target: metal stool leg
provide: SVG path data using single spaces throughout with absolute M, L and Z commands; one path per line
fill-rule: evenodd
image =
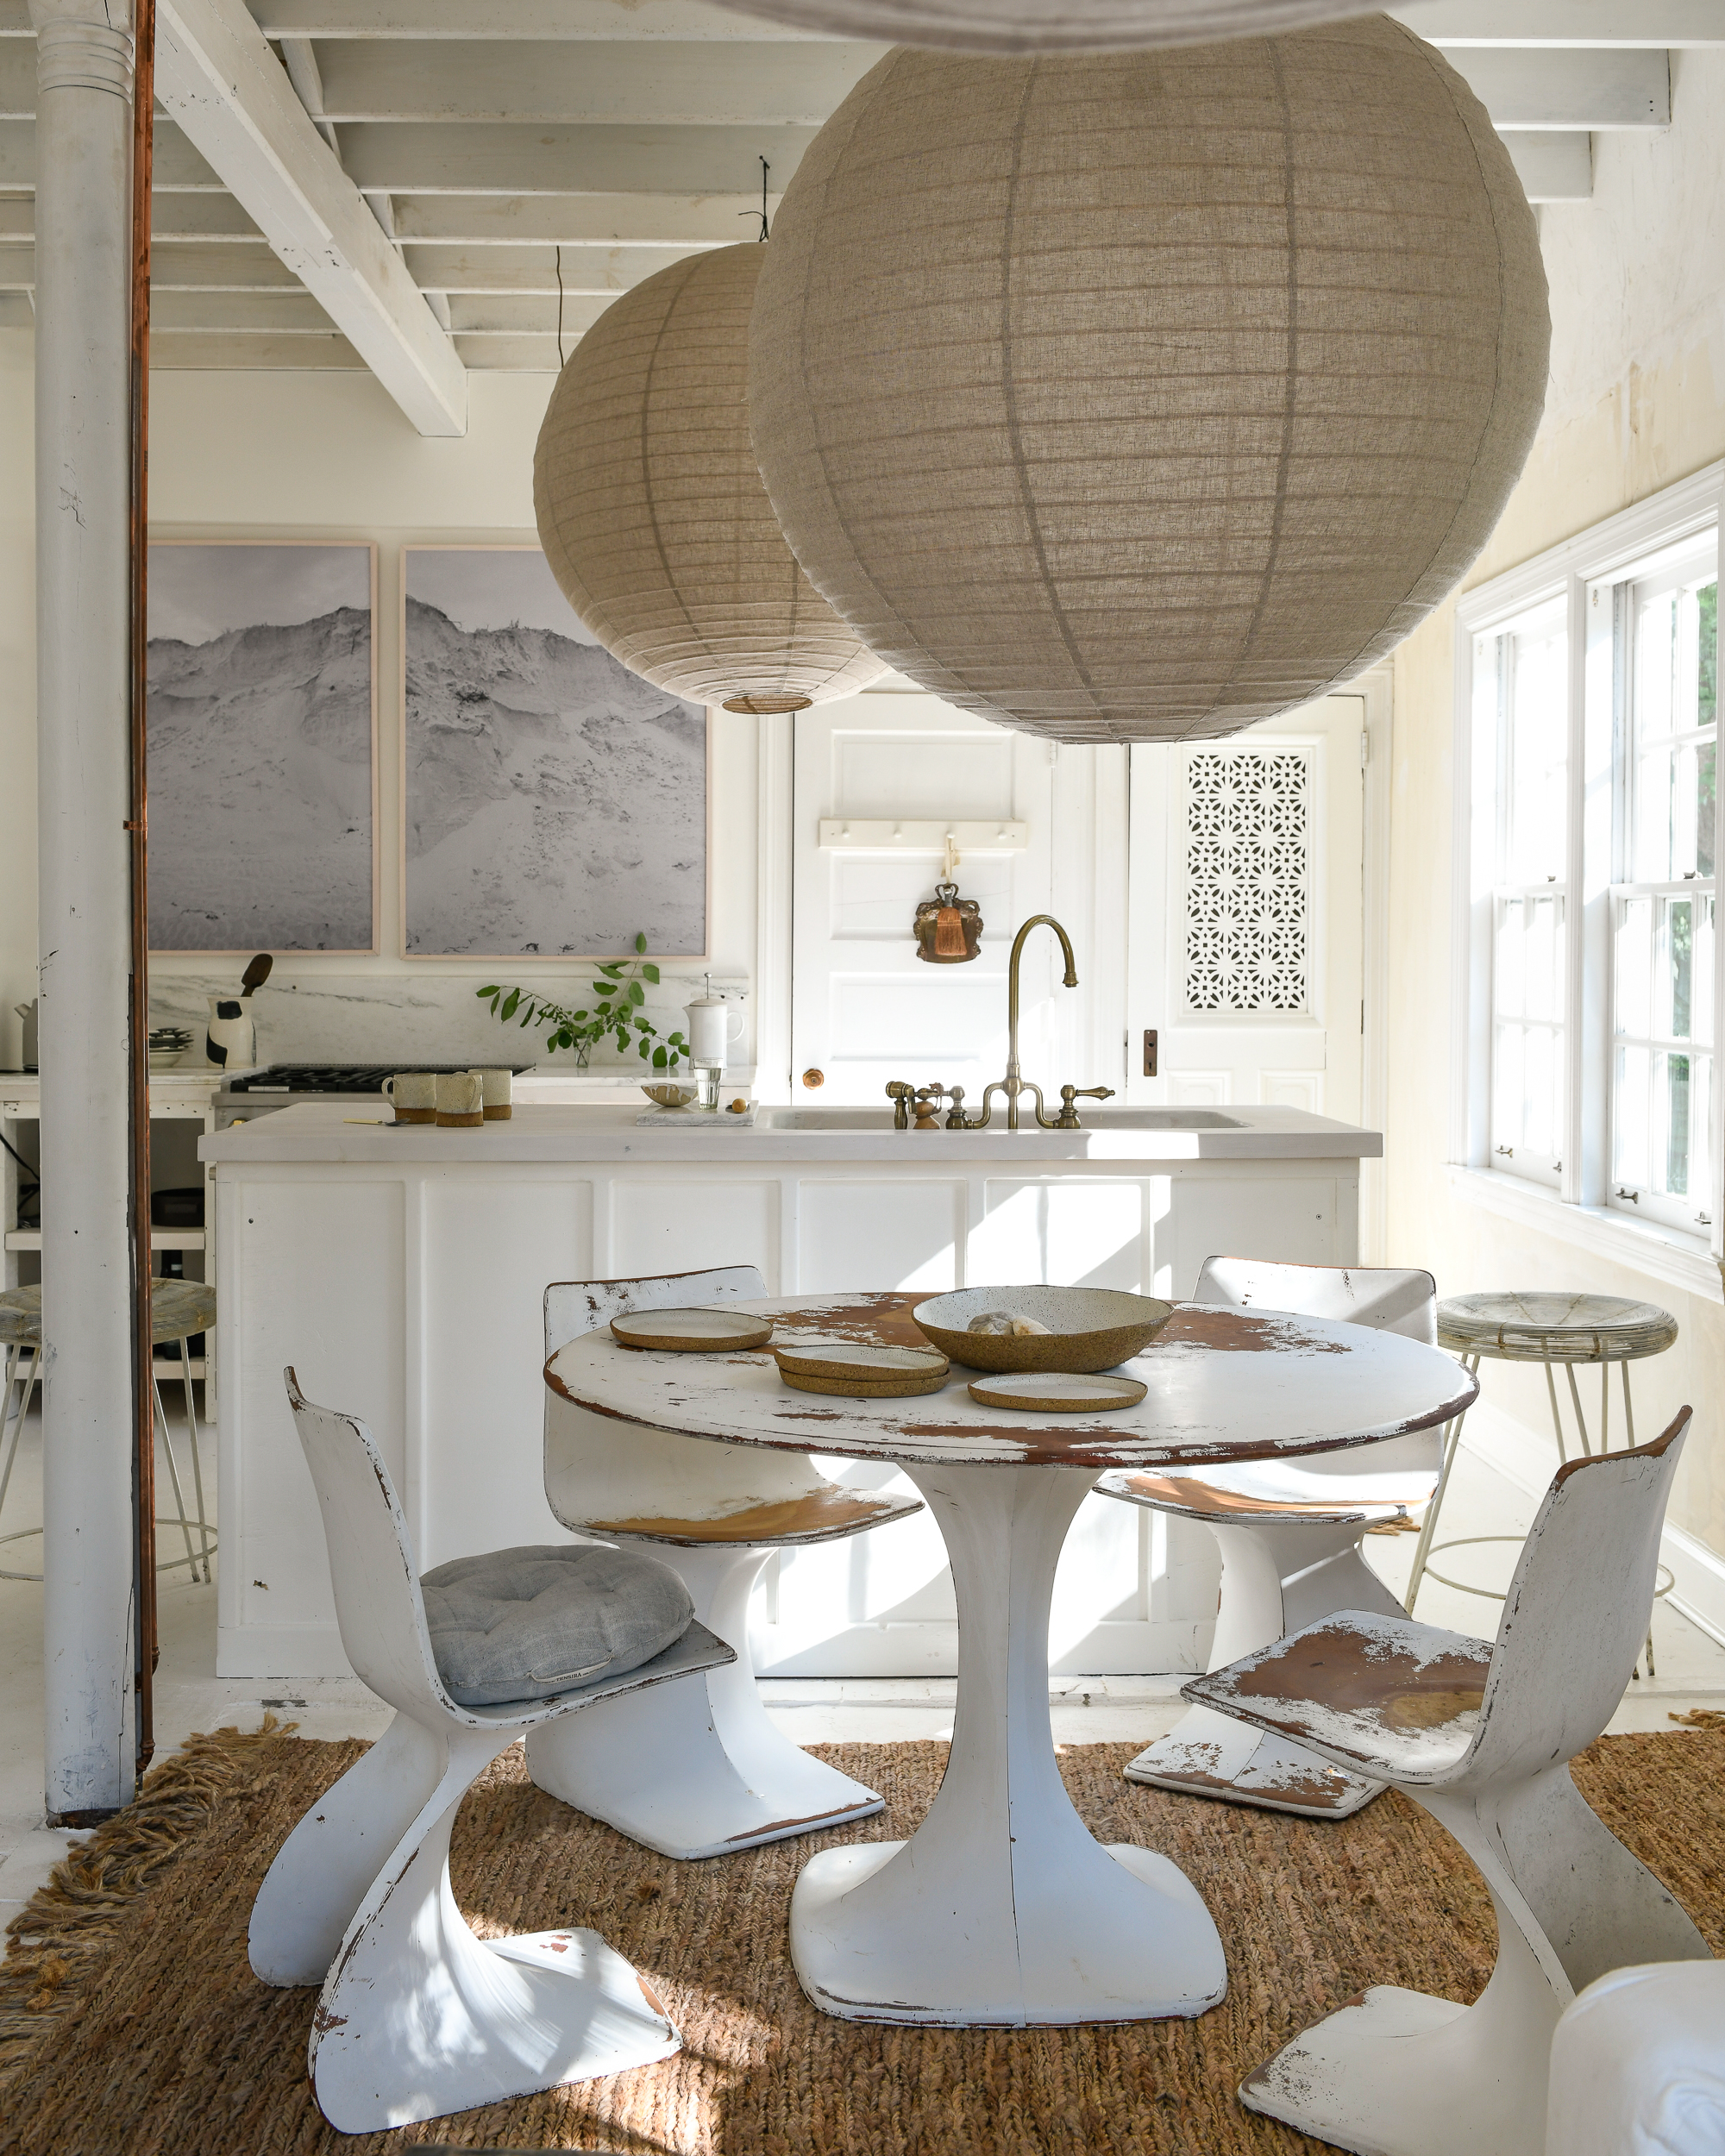
M 1411 1614 L 1424 1576 L 1436 1526 L 1459 1445 L 1466 1409 L 1446 1427 L 1443 1461 L 1439 1482 L 1429 1505 L 1416 1544 L 1405 1605 Z M 1477 1376 L 1481 1357 L 1464 1355 L 1459 1358 L 1462 1368 Z
M 1574 1364 L 1566 1363 L 1565 1368 L 1572 1402 L 1579 1438 L 1584 1456 L 1590 1457 L 1592 1450 L 1588 1433 Z M 1560 1438 L 1559 1449 L 1561 1454 L 1562 1447 Z
M 181 1376 L 189 1431 L 204 1583 L 210 1583 L 210 1557 L 211 1542 L 202 1484 L 198 1430 L 192 1392 L 188 1339 L 183 1335 L 179 1341 Z
M 177 1521 L 181 1529 L 186 1549 L 185 1561 L 191 1579 L 197 1580 L 197 1557 L 192 1546 L 189 1521 L 186 1516 L 177 1463 L 160 1386 L 153 1367 L 151 1380 L 155 1418 L 166 1456 L 176 1508 Z M 179 1561 L 173 1561 L 175 1570 Z
M 3 1512 L 18 1447 L 28 1415 L 30 1399 L 41 1373 L 41 1351 L 39 1345 L 7 1344 L 3 1392 L 0 1392 L 0 1451 L 3 1451 L 3 1466 L 0 1466 L 0 1508 Z M 0 1570 L 0 1578 L 40 1581 L 43 1575 Z M 0 1536 L 0 1545 L 39 1533 L 41 1529 L 28 1529 Z M 15 1386 L 17 1390 L 17 1406 L 14 1413 L 13 1398 Z

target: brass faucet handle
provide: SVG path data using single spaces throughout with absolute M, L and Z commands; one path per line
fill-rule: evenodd
M 1075 1104 L 1078 1098 L 1104 1100 L 1113 1097 L 1114 1089 L 1105 1086 L 1082 1090 L 1067 1083 L 1060 1087 L 1063 1106 L 1054 1126 L 1058 1129 L 1075 1130 L 1082 1127 Z
M 893 1101 L 894 1107 L 894 1130 L 907 1130 L 910 1126 L 908 1104 L 914 1096 L 914 1088 L 906 1081 L 893 1081 L 888 1082 L 885 1088 L 887 1097 Z
M 950 1087 L 947 1096 L 950 1104 L 945 1126 L 949 1129 L 963 1129 L 967 1127 L 963 1108 L 965 1089 L 962 1085 Z

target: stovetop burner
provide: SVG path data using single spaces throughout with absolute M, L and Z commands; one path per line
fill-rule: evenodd
M 235 1094 L 284 1096 L 325 1094 L 380 1094 L 385 1080 L 398 1072 L 444 1074 L 465 1071 L 474 1066 L 399 1062 L 380 1065 L 311 1064 L 278 1064 L 254 1075 L 233 1078 L 223 1090 Z M 534 1067 L 530 1064 L 510 1067 L 517 1076 Z

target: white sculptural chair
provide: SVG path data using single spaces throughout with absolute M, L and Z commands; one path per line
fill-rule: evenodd
M 1725 2148 L 1725 1961 L 1703 1965 L 1690 1961 L 1622 1968 L 1594 1982 L 1565 2009 L 1552 2042 L 1546 2156 L 1719 2156 Z
M 1491 1979 L 1472 2006 L 1385 1985 L 1307 2030 L 1242 2084 L 1245 2105 L 1359 2156 L 1527 2156 L 1545 2147 L 1548 2063 L 1553 2031 L 1578 1989 L 1629 1963 L 1711 1959 L 1704 1940 L 1672 1896 L 1609 1831 L 1575 1789 L 1567 1763 L 1604 1730 L 1631 1677 L 1651 1608 L 1663 1517 L 1690 1414 L 1684 1407 L 1658 1439 L 1639 1450 L 1578 1458 L 1559 1470 L 1541 1504 L 1515 1573 L 1495 1645 L 1404 1618 L 1345 1611 L 1182 1688 L 1187 1696 L 1308 1745 L 1343 1767 L 1391 1783 L 1443 1824 L 1485 1877 L 1496 1912 L 1499 1951 Z
M 1369 1527 L 1396 1521 L 1432 1498 L 1442 1469 L 1443 1432 L 1436 1428 L 1320 1456 L 1187 1470 L 1111 1470 L 1097 1482 L 1098 1493 L 1202 1524 L 1214 1534 L 1222 1558 L 1222 1587 L 1208 1668 L 1214 1670 L 1341 1608 L 1405 1615 L 1402 1605 L 1364 1561 L 1359 1545 Z M 1382 1783 L 1341 1769 L 1300 1745 L 1196 1707 L 1126 1766 L 1126 1778 L 1176 1791 L 1319 1818 L 1346 1818 L 1381 1793 Z M 1426 1271 L 1314 1266 L 1213 1257 L 1203 1266 L 1190 1301 L 1199 1306 L 1275 1312 L 1359 1325 L 1435 1344 L 1435 1283 Z
M 616 1421 L 576 1406 L 547 1385 L 544 1461 L 546 1493 L 553 1512 L 565 1526 L 595 1539 L 649 1543 L 688 1587 L 697 1618 L 735 1645 L 737 1660 L 710 1673 L 705 1687 L 683 1687 L 599 1709 L 582 1723 L 537 1729 L 527 1740 L 528 1771 L 540 1787 L 649 1847 L 681 1859 L 718 1855 L 869 1815 L 883 1808 L 882 1797 L 793 1745 L 774 1725 L 760 1702 L 748 1645 L 748 1609 L 755 1583 L 774 1550 L 847 1537 L 921 1510 L 919 1498 L 850 1488 L 830 1479 L 806 1454 L 736 1447 Z M 637 1279 L 552 1283 L 544 1299 L 546 1354 L 627 1313 L 763 1297 L 766 1285 L 756 1267 L 739 1266 Z
M 590 1702 L 700 1673 L 730 1658 L 730 1650 L 697 1623 L 655 1659 L 618 1677 L 549 1698 L 467 1708 L 449 1697 L 437 1670 L 406 1524 L 384 1462 L 363 1423 L 305 1401 L 290 1369 L 285 1374 L 291 1403 L 322 1511 L 342 1645 L 361 1679 L 397 1710 L 383 1736 L 306 1812 L 277 1855 L 255 1898 L 248 1932 L 251 1967 L 266 1984 L 323 1986 L 310 2040 L 309 2065 L 320 2109 L 340 2132 L 380 2131 L 662 2059 L 680 2049 L 678 2034 L 632 1966 L 590 1930 L 573 1928 L 480 1941 L 466 1924 L 450 1891 L 448 1857 L 451 1823 L 472 1782 L 525 1730 L 555 1724 Z

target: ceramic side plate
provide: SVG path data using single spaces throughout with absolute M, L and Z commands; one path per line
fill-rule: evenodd
M 941 1389 L 950 1368 L 945 1356 L 929 1349 L 831 1342 L 774 1349 L 781 1381 L 794 1388 L 860 1397 L 913 1396 Z
M 610 1321 L 613 1336 L 625 1347 L 685 1352 L 713 1352 L 744 1351 L 765 1346 L 771 1335 L 772 1320 L 751 1313 L 731 1313 L 719 1308 L 695 1307 L 649 1310 L 622 1315 Z
M 1116 1412 L 1138 1405 L 1147 1395 L 1147 1386 L 1135 1380 L 1058 1371 L 1032 1371 L 990 1377 L 972 1382 L 968 1388 L 972 1398 L 985 1407 L 1040 1413 L 1086 1413 Z

